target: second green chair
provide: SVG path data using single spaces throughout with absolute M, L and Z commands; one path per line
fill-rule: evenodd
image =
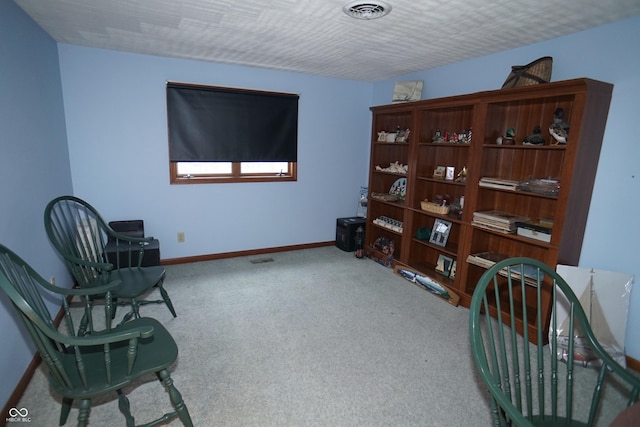
M 116 280 L 121 282 L 120 286 L 112 291 L 112 295 L 119 305 L 130 305 L 131 309 L 123 318 L 123 322 L 140 317 L 139 309 L 141 305 L 152 303 L 164 303 L 175 318 L 176 313 L 171 300 L 163 285 L 166 270 L 161 266 L 142 266 L 145 247 L 153 238 L 138 238 L 119 233 L 113 230 L 94 207 L 82 199 L 72 196 L 61 196 L 50 201 L 45 208 L 44 221 L 46 232 L 51 243 L 67 264 L 78 286 L 88 288 L 102 285 Z M 115 258 L 116 265 L 108 261 L 105 248 L 110 237 L 115 242 L 118 252 Z M 162 300 L 147 300 L 143 299 L 154 287 L 158 287 Z M 129 261 L 123 265 L 119 265 L 123 260 Z

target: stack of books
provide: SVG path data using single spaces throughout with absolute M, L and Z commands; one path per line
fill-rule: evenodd
M 497 210 L 490 210 L 488 211 L 484 211 L 474 212 L 472 224 L 477 227 L 506 234 L 515 233 L 517 229 L 516 223 L 529 221 L 530 218 L 509 213 Z
M 533 221 L 517 222 L 516 225 L 518 235 L 546 242 L 550 242 L 551 236 L 551 232 L 553 225 L 553 220 L 543 218 Z
M 495 252 L 480 252 L 482 253 L 470 254 L 467 259 L 467 262 L 474 265 L 488 269 L 492 266 L 497 262 L 501 261 L 508 258 L 506 255 Z
M 484 177 L 480 179 L 479 184 L 480 187 L 494 188 L 499 189 L 514 191 L 519 190 L 522 183 L 523 182 L 514 180 L 492 177 Z
M 469 255 L 467 259 L 468 263 L 487 269 L 491 268 L 496 263 L 510 257 L 500 253 L 488 251 Z M 537 286 L 538 278 L 541 282 L 544 278 L 544 272 L 539 271 L 536 267 L 524 264 L 524 283 L 533 286 Z M 511 272 L 511 277 L 521 281 L 523 272 L 521 265 L 514 265 L 508 271 L 506 267 L 499 272 L 500 275 L 507 277 Z

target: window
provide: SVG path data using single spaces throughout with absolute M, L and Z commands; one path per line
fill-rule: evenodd
M 291 181 L 297 179 L 297 149 L 298 95 L 290 94 L 167 82 L 167 105 L 171 183 L 191 183 L 269 181 Z
M 171 184 L 178 184 L 212 183 L 221 182 L 254 182 L 258 181 L 262 182 L 273 181 L 295 181 L 297 178 L 297 166 L 296 162 L 170 162 L 170 166 Z

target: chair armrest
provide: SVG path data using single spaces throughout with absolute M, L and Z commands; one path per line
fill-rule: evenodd
M 143 261 L 146 257 L 145 254 L 148 248 L 155 248 L 157 252 L 157 241 L 152 237 L 134 237 L 114 231 L 109 231 L 109 241 L 105 247 L 106 260 L 114 263 L 114 269 L 119 269 L 123 267 L 133 266 L 142 267 Z
M 115 280 L 105 285 L 98 286 L 86 288 L 64 288 L 53 285 L 43 280 L 39 284 L 51 292 L 63 295 L 80 296 L 102 295 L 108 292 L 113 290 L 121 285 L 121 280 Z
M 68 346 L 86 347 L 123 342 L 138 338 L 150 338 L 155 332 L 153 326 L 143 326 L 123 329 L 122 325 L 110 330 L 96 332 L 89 335 L 77 336 L 66 335 L 61 333 L 50 325 L 47 325 L 42 322 L 41 318 L 33 313 L 33 316 L 26 313 L 30 318 L 46 336 L 55 341 Z
M 86 260 L 64 252 L 63 256 L 68 263 L 80 265 L 90 268 L 94 268 L 100 270 L 110 271 L 114 269 L 114 265 L 110 263 L 106 262 L 100 262 L 100 263 L 88 261 Z
M 114 230 L 110 226 L 106 229 L 109 236 L 121 241 L 125 242 L 136 243 L 142 244 L 150 242 L 154 239 L 152 236 L 142 237 L 134 237 L 124 234 L 118 232 Z
M 80 337 L 75 337 L 65 336 L 65 339 L 60 341 L 68 345 L 89 346 L 111 344 L 126 341 L 137 338 L 150 338 L 155 332 L 153 326 L 143 326 L 125 329 L 124 331 L 122 326 L 109 330 L 111 331 L 102 331 Z

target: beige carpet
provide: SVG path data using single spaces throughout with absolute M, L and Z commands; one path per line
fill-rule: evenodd
M 476 375 L 470 353 L 467 330 L 468 309 L 454 307 L 395 275 L 392 271 L 369 260 L 360 260 L 334 247 L 312 249 L 167 267 L 165 284 L 179 315 L 174 320 L 165 306 L 144 306 L 141 313 L 159 319 L 175 337 L 180 349 L 179 361 L 172 371 L 175 386 L 181 391 L 196 426 L 487 426 L 491 424 L 487 396 Z M 49 392 L 42 367 L 36 374 L 19 405 L 28 409 L 32 427 L 57 425 L 60 399 Z M 170 410 L 169 399 L 160 383 L 150 376 L 149 381 L 126 391 L 137 423 L 144 423 Z M 94 401 L 90 419 L 90 426 L 125 425 L 115 400 Z M 78 412 L 74 408 L 66 425 L 75 425 Z

